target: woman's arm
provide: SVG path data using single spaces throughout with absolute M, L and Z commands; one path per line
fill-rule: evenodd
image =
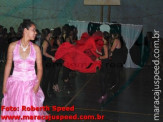
M 46 50 L 47 52 L 48 43 L 45 41 L 44 41 L 42 46 L 43 48 L 43 55 L 49 58 L 53 59 L 53 56 L 47 53 Z
M 6 85 L 8 77 L 9 77 L 12 65 L 13 56 L 13 52 L 15 45 L 17 42 L 14 42 L 10 44 L 8 48 L 7 59 L 7 61 L 5 67 L 4 75 L 3 86 L 3 90 L 2 88 L 3 95 L 7 92 Z
M 96 49 L 96 53 L 100 55 L 101 55 L 103 54 Z
M 43 71 L 42 62 L 42 58 L 40 48 L 36 45 L 34 45 L 36 52 L 36 57 L 37 71 L 37 76 L 38 82 L 35 86 L 34 89 L 34 91 L 36 94 L 39 88 L 42 77 Z
M 120 40 L 115 39 L 113 44 L 111 48 L 111 52 L 113 52 L 116 48 L 118 44 L 118 41 Z
M 108 57 L 108 46 L 106 45 L 103 46 L 104 50 L 104 55 L 99 57 L 100 61 L 102 59 L 107 59 Z

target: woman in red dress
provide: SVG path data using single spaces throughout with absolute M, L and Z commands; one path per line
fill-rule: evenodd
M 55 61 L 59 59 L 63 59 L 64 61 L 63 65 L 68 68 L 72 70 L 73 70 L 84 73 L 96 73 L 96 68 L 99 67 L 100 69 L 101 65 L 101 61 L 97 61 L 96 58 L 100 56 L 99 52 L 100 53 L 103 46 L 102 33 L 103 32 L 97 32 L 90 36 L 85 33 L 83 34 L 81 40 L 78 40 L 76 45 L 73 45 L 68 42 L 63 43 L 58 49 L 56 53 L 55 54 Z

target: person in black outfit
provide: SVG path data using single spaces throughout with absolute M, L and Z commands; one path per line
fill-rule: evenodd
M 124 52 L 122 47 L 123 43 L 123 41 L 121 39 L 119 34 L 115 33 L 113 34 L 112 35 L 112 39 L 110 41 L 110 54 L 109 54 L 111 58 L 110 61 L 110 70 L 112 74 L 111 76 L 115 76 L 113 78 L 113 80 L 110 80 L 109 85 L 110 90 L 114 91 L 112 92 L 117 92 L 115 91 L 119 90 L 120 84 L 120 71 L 122 70 L 124 62 Z
M 53 85 L 53 88 L 55 92 L 60 92 L 60 89 L 58 85 L 59 73 L 60 71 L 62 66 L 63 60 L 60 59 L 56 61 L 53 63 L 54 68 L 53 73 L 53 82 L 51 82 L 51 85 Z M 54 56 L 57 50 L 61 44 L 61 40 L 60 35 L 61 37 L 61 32 L 60 28 L 55 28 L 53 32 L 53 38 L 52 36 L 53 40 L 53 44 Z
M 51 35 L 50 31 L 47 27 L 47 29 L 44 29 L 42 35 L 43 35 L 42 38 L 43 42 L 42 46 L 43 62 L 43 78 L 42 85 L 41 85 L 46 98 L 49 97 L 50 97 L 55 94 L 52 93 L 54 93 L 53 90 L 53 86 L 50 84 L 52 84 L 53 74 L 54 73 L 53 70 L 53 62 L 52 62 L 54 59 L 54 51 L 52 51 L 52 47 L 50 43 L 50 39 Z
M 10 31 L 8 35 L 10 37 L 8 39 L 9 43 L 13 42 L 17 40 L 17 38 L 20 38 L 17 34 L 16 36 L 16 33 L 13 27 L 10 27 Z M 19 37 L 17 37 L 17 36 L 18 36 Z
M 101 56 L 96 60 L 101 60 L 102 64 L 100 71 L 99 78 L 101 89 L 101 96 L 98 101 L 100 103 L 106 100 L 107 96 L 107 86 L 108 82 L 107 78 L 108 72 L 108 68 L 107 66 L 109 62 L 109 51 L 108 53 L 109 47 L 109 43 L 110 35 L 109 33 L 105 31 L 104 33 L 103 31 L 103 38 L 104 44 L 102 49 L 102 53 Z

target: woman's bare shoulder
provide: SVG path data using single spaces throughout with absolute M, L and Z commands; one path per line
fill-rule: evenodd
M 9 49 L 13 50 L 18 42 L 19 41 L 15 41 L 9 44 Z

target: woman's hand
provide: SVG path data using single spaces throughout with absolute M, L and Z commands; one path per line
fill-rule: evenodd
M 111 52 L 109 56 L 110 56 L 111 58 L 112 54 Z
M 96 62 L 97 61 L 101 60 L 98 58 L 100 57 L 96 58 Z
M 96 53 L 100 55 L 101 55 L 103 54 L 96 49 Z
M 53 63 L 54 62 L 56 61 L 56 58 L 53 57 L 51 58 Z
M 39 89 L 39 85 L 35 85 L 33 89 L 34 93 L 37 93 Z
M 7 93 L 7 91 L 6 87 L 3 87 L 2 91 L 3 95 Z

